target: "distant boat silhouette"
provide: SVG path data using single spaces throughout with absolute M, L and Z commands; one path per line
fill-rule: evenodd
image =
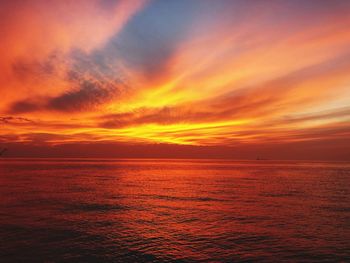
M 268 160 L 268 159 L 257 157 L 256 160 Z
M 7 148 L 5 148 L 1 150 L 0 153 L 0 157 L 4 155 L 3 154 L 7 151 Z

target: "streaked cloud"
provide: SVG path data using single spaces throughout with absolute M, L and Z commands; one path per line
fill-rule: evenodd
M 209 1 L 143 1 L 139 0 L 117 1 L 57 1 L 50 4 L 45 0 L 4 2 L 0 4 L 3 21 L 0 26 L 5 36 L 0 45 L 0 51 L 4 54 L 0 64 L 0 89 L 2 96 L 0 107 L 1 138 L 3 142 L 20 142 L 50 145 L 70 143 L 105 142 L 132 144 L 155 144 L 159 143 L 217 147 L 317 141 L 324 142 L 341 138 L 345 140 L 349 136 L 350 66 L 350 34 L 347 29 L 350 25 L 350 4 L 345 1 L 231 1 L 227 0 Z

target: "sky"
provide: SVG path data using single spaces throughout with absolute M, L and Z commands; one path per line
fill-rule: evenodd
M 310 159 L 350 160 L 350 1 L 256 0 L 119 0 L 14 0 L 0 2 L 0 54 L 0 147 L 8 147 L 8 156 L 45 157 L 59 156 L 110 157 L 238 158 Z

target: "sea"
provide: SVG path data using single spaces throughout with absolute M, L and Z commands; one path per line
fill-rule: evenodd
M 0 163 L 0 262 L 350 262 L 350 162 L 273 161 L 268 160 L 252 161 L 231 160 L 153 159 L 21 159 L 1 158 Z

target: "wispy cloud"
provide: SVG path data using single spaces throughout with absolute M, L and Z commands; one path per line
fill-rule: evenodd
M 164 143 L 222 147 L 227 146 L 326 141 L 349 137 L 350 59 L 349 48 L 350 5 L 345 1 L 271 1 L 267 2 L 255 1 L 101 1 L 59 1 L 49 5 L 46 1 L 36 0 L 31 2 L 15 1 L 1 3 L 3 41 L 0 46 L 3 56 L 0 62 L 0 89 L 2 96 L 0 108 L 3 141 L 22 141 L 49 144 L 89 142 Z

